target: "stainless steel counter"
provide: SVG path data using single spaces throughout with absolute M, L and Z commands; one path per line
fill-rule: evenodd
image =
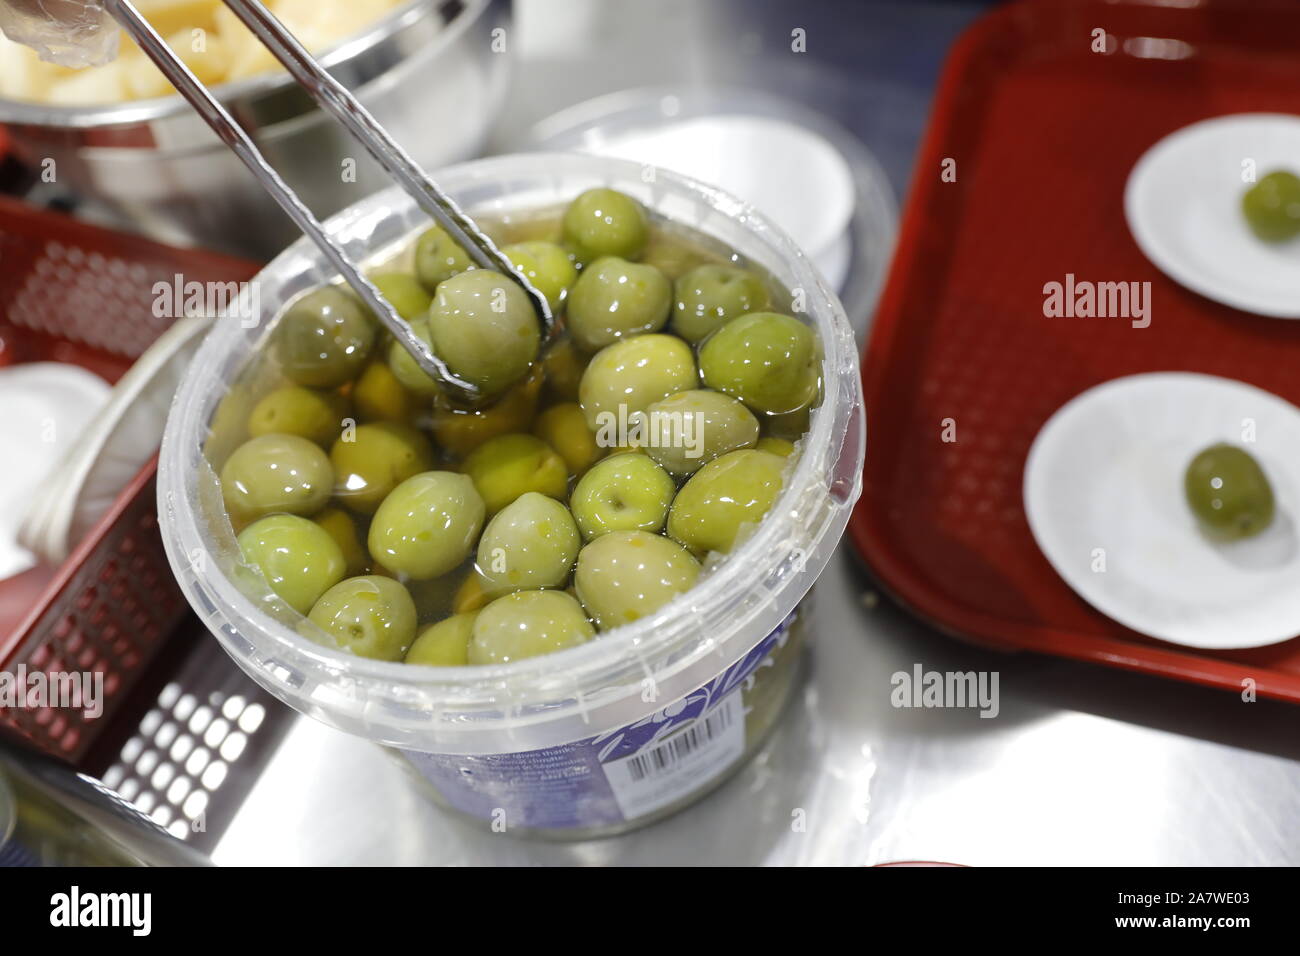
M 212 852 L 218 864 L 741 864 L 862 864 L 907 858 L 976 864 L 1300 864 L 1300 709 L 1057 659 L 993 653 L 938 635 L 877 596 L 845 543 L 814 592 L 814 645 L 807 679 L 775 735 L 752 763 L 708 799 L 666 821 L 621 838 L 574 844 L 537 843 L 476 830 L 427 805 L 380 749 L 296 716 Z M 515 93 L 497 144 L 506 149 L 538 118 L 602 91 L 664 82 L 745 83 L 800 99 L 837 118 L 873 150 L 902 192 L 941 56 L 958 30 L 981 11 L 980 4 L 752 2 L 718 3 L 518 0 Z M 1000 713 L 984 720 L 974 710 L 894 708 L 890 676 L 919 664 L 926 670 L 998 672 Z M 787 41 L 792 27 L 805 28 L 809 53 L 792 57 Z
M 212 855 L 217 864 L 861 864 L 914 858 L 980 865 L 1297 864 L 1300 860 L 1295 821 L 1300 815 L 1300 720 L 1294 708 L 1268 702 L 1245 705 L 1232 695 L 1028 655 L 999 655 L 935 635 L 885 603 L 869 610 L 860 599 L 867 584 L 847 552 L 833 562 L 814 593 L 816 644 L 807 681 L 772 739 L 751 764 L 704 801 L 663 822 L 620 838 L 571 844 L 540 843 L 482 831 L 427 805 L 395 763 L 378 748 L 299 717 Z M 889 676 L 919 662 L 928 670 L 998 670 L 1001 713 L 986 720 L 972 710 L 894 709 Z

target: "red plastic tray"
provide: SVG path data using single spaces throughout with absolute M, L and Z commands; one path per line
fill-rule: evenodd
M 863 362 L 869 437 L 864 494 L 851 525 L 852 538 L 888 592 L 945 631 L 999 646 L 1028 649 L 1237 690 L 1250 678 L 1259 694 L 1300 702 L 1300 640 L 1244 651 L 1193 651 L 1144 637 L 1103 616 L 1074 594 L 1044 559 L 1029 530 L 1021 499 L 1024 464 L 1036 432 L 1063 403 L 1091 386 L 1120 376 L 1156 370 L 1190 370 L 1245 380 L 1300 404 L 1300 323 L 1253 316 L 1208 301 L 1170 281 L 1143 257 L 1126 227 L 1122 199 L 1128 173 L 1141 154 L 1169 132 L 1209 116 L 1248 111 L 1300 112 L 1300 4 L 1293 2 L 1209 2 L 1197 7 L 1069 0 L 1009 4 L 984 17 L 961 37 L 948 59 L 904 214 L 896 255 Z M 1097 281 L 1151 281 L 1151 326 L 1135 330 L 1126 319 L 1044 318 L 1042 286 L 1068 274 Z M 1107 31 L 1107 54 L 1090 50 L 1096 29 Z M 942 442 L 943 420 L 955 419 L 958 440 Z M 947 158 L 956 161 L 956 182 L 944 182 L 940 174 Z
M 103 714 L 90 721 L 78 708 L 0 707 L 0 721 L 17 728 L 45 749 L 74 762 L 82 760 L 130 694 L 138 678 L 184 614 L 186 603 L 170 571 L 157 525 L 154 462 L 149 462 L 122 491 L 102 520 L 58 567 L 42 565 L 0 581 L 0 670 L 14 674 L 84 672 L 103 674 Z M 90 225 L 0 196 L 0 367 L 32 361 L 57 361 L 80 365 L 114 383 L 172 321 L 152 314 L 155 282 L 239 280 L 251 277 L 257 264 L 197 250 L 178 249 Z

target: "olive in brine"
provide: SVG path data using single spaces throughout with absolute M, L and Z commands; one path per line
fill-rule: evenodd
M 602 256 L 615 256 L 635 260 L 645 248 L 650 228 L 644 207 L 636 200 L 621 192 L 606 188 L 597 188 L 585 191 L 573 200 L 567 208 L 562 219 L 563 238 L 568 246 L 575 251 L 581 262 L 590 262 Z
M 359 301 L 343 289 L 333 286 L 325 286 L 306 295 L 293 304 L 281 319 L 276 331 L 276 349 L 284 374 L 296 384 L 321 388 L 337 387 L 355 378 L 365 365 L 375 340 L 376 330 Z

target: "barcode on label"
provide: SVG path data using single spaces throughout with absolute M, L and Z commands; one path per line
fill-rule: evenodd
M 631 819 L 670 804 L 682 796 L 699 788 L 734 764 L 742 756 L 745 746 L 744 710 L 741 694 L 737 689 L 705 714 L 640 752 L 605 764 L 606 777 L 626 818 Z
M 702 722 L 698 721 L 648 752 L 628 759 L 628 767 L 632 780 L 638 782 L 651 775 L 670 770 L 682 759 L 716 738 L 730 726 L 733 719 L 731 708 L 723 707 L 706 716 Z

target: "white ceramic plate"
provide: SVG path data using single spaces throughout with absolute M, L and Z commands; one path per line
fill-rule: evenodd
M 110 387 L 103 379 L 78 366 L 55 362 L 35 362 L 0 368 L 0 452 L 5 458 L 0 473 L 0 580 L 21 572 L 37 563 L 32 551 L 19 541 L 19 529 L 40 495 L 58 471 L 61 458 L 80 446 L 87 425 L 109 399 Z
M 1151 637 L 1198 648 L 1248 648 L 1281 642 L 1300 635 L 1300 546 L 1297 542 L 1300 498 L 1300 409 L 1272 394 L 1241 382 L 1200 374 L 1168 372 L 1120 378 L 1093 388 L 1069 401 L 1043 426 L 1032 447 L 1026 465 L 1023 494 L 1028 523 L 1047 560 L 1076 592 L 1098 610 L 1126 626 Z M 1245 447 L 1265 469 L 1278 503 L 1273 524 L 1255 539 L 1217 545 L 1203 537 L 1183 495 L 1183 472 L 1195 453 L 1219 441 Z M 1242 440 L 1253 421 L 1254 442 Z
M 107 400 L 29 504 L 19 537 L 23 545 L 48 562 L 60 563 L 106 513 L 121 491 L 157 450 L 172 398 L 202 336 L 212 323 L 202 318 L 179 318 L 132 366 L 107 396 Z
M 1278 244 L 1260 241 L 1248 229 L 1241 211 L 1241 197 L 1251 184 L 1243 181 L 1243 162 L 1253 160 L 1257 178 L 1280 168 L 1300 172 L 1300 117 L 1282 114 L 1237 114 L 1198 122 L 1165 137 L 1143 155 L 1131 172 L 1125 190 L 1125 212 L 1131 233 L 1147 258 L 1173 280 L 1212 300 L 1253 313 L 1280 318 L 1300 318 L 1300 239 Z

